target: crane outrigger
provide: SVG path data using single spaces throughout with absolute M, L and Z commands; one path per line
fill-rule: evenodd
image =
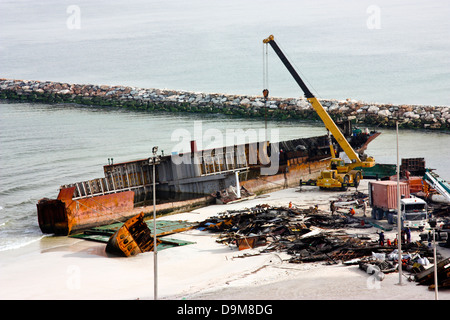
M 361 178 L 363 178 L 362 171 L 354 168 L 361 167 L 361 168 L 374 167 L 375 161 L 372 157 L 368 157 L 363 162 L 333 120 L 319 101 L 310 91 L 277 44 L 274 39 L 274 35 L 270 35 L 269 37 L 263 40 L 263 44 L 270 44 L 273 49 L 300 87 L 304 93 L 306 98 L 310 103 L 324 124 L 327 129 L 333 136 L 342 149 L 350 159 L 351 163 L 345 163 L 343 159 L 336 157 L 335 151 L 330 138 L 330 150 L 332 158 L 328 169 L 321 172 L 317 180 L 300 181 L 300 185 L 316 185 L 322 188 L 330 189 L 331 188 L 337 188 L 345 190 L 350 186 L 358 187 Z M 263 95 L 266 100 L 268 96 L 268 89 L 263 89 Z

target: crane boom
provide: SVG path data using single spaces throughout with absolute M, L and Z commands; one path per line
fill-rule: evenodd
M 356 163 L 361 164 L 361 161 L 358 155 L 353 149 L 343 134 L 316 97 L 314 96 L 298 74 L 284 54 L 279 47 L 275 41 L 273 35 L 270 35 L 268 38 L 263 40 L 263 43 L 270 44 L 273 49 L 290 73 L 304 92 L 305 96 L 321 119 L 325 125 L 325 127 L 329 130 L 351 161 L 356 164 Z

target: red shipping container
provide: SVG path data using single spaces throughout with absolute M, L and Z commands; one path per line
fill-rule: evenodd
M 377 181 L 369 182 L 369 186 L 370 204 L 373 207 L 381 208 L 385 210 L 392 209 L 397 209 L 397 182 L 388 180 L 389 181 Z M 404 198 L 409 198 L 410 194 L 409 185 L 403 182 L 400 182 L 400 196 Z

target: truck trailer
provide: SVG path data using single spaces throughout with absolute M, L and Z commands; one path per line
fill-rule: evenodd
M 397 200 L 397 181 L 370 181 L 368 190 L 369 192 L 369 204 L 372 209 L 372 218 L 378 220 L 387 219 L 390 224 L 397 224 L 397 218 L 398 205 Z M 401 182 L 399 183 L 400 191 L 400 202 L 402 227 L 406 228 L 423 229 L 427 222 L 427 203 L 422 199 L 410 195 L 408 183 Z

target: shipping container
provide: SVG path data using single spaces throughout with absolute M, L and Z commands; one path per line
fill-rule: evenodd
M 374 181 L 369 182 L 369 203 L 372 208 L 376 207 L 385 210 L 396 209 L 398 205 L 397 202 L 397 182 L 388 180 L 386 181 Z M 402 182 L 399 183 L 400 189 L 400 196 L 404 198 L 410 198 L 409 184 Z
M 397 193 L 397 181 L 387 180 L 389 181 L 383 181 L 369 182 L 369 202 L 372 209 L 371 217 L 377 220 L 386 219 L 388 220 L 389 224 L 396 224 L 398 220 L 397 210 L 398 212 Z M 424 200 L 415 197 L 411 198 L 409 184 L 404 182 L 399 183 L 400 190 L 401 220 L 402 228 L 406 227 L 423 229 L 425 227 L 427 216 L 427 206 Z

